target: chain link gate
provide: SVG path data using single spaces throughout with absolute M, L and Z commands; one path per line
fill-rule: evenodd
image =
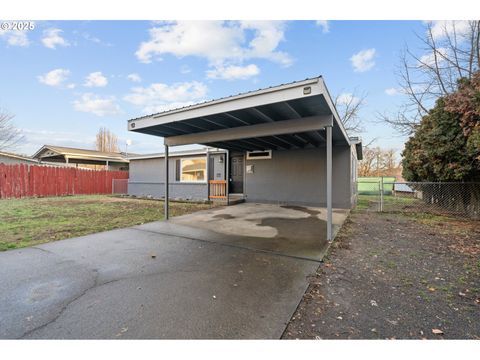
M 463 217 L 477 220 L 480 219 L 480 183 L 467 182 L 463 183 L 445 182 L 398 182 L 385 178 L 373 178 L 370 182 L 365 178 L 359 186 L 359 208 L 364 210 L 386 212 L 419 212 L 450 216 Z

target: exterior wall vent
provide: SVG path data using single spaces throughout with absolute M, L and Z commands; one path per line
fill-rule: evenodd
M 272 150 L 265 150 L 263 151 L 248 151 L 247 154 L 246 159 L 248 160 L 252 160 L 271 159 L 272 157 Z

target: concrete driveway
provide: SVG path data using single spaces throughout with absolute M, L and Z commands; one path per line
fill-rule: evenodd
M 200 212 L 165 222 L 158 222 L 85 236 L 27 248 L 0 253 L 0 266 L 2 273 L 0 280 L 0 338 L 108 339 L 217 338 L 279 338 L 307 288 L 306 277 L 316 271 L 322 250 L 297 251 L 294 245 L 297 233 L 295 227 L 303 234 L 304 219 L 319 215 L 305 213 L 305 208 L 284 208 L 268 205 L 269 209 L 288 222 L 290 231 L 273 232 L 278 223 L 251 218 L 249 223 L 245 216 L 250 203 Z M 233 211 L 239 218 L 237 223 L 227 215 Z M 304 235 L 299 235 L 299 248 L 306 242 Z M 212 229 L 205 226 L 216 222 L 222 226 Z M 311 234 L 306 238 L 317 237 L 321 240 L 322 234 Z

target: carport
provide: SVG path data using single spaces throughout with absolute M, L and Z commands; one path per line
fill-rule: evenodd
M 287 151 L 295 149 L 326 148 L 324 161 L 325 169 L 311 169 L 325 172 L 325 184 L 318 183 L 318 187 L 325 186 L 327 217 L 327 241 L 332 240 L 332 161 L 332 146 L 348 146 L 352 144 L 339 118 L 322 77 L 318 77 L 241 94 L 160 113 L 129 120 L 128 130 L 163 137 L 165 148 L 165 219 L 169 218 L 169 147 L 196 144 L 225 149 L 230 152 L 243 152 L 272 150 Z M 228 185 L 225 189 L 228 198 Z

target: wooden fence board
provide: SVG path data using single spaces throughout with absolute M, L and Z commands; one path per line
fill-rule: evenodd
M 101 171 L 81 169 L 66 167 L 56 167 L 22 164 L 6 164 L 0 163 L 0 199 L 10 198 L 75 195 L 80 194 L 112 194 L 112 183 L 113 179 L 128 179 L 128 171 L 113 171 L 101 170 Z

